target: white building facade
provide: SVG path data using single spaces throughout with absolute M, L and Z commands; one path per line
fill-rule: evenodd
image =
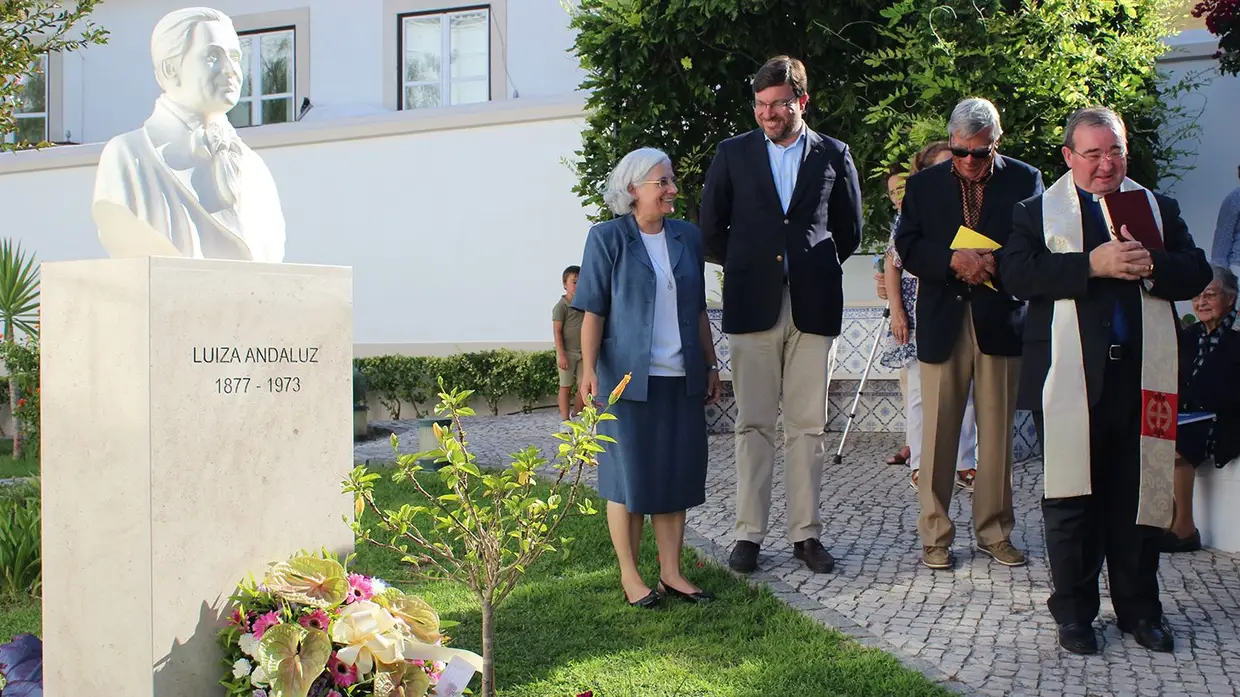
M 359 356 L 393 352 L 438 354 L 492 347 L 550 348 L 550 310 L 559 295 L 563 267 L 579 263 L 589 212 L 572 189 L 577 180 L 571 167 L 584 125 L 583 73 L 572 53 L 571 0 L 216 0 L 210 5 L 230 15 L 244 42 L 246 71 L 243 102 L 229 115 L 247 143 L 261 154 L 275 178 L 287 224 L 286 262 L 352 266 L 355 276 L 355 339 Z M 103 142 L 144 122 L 158 93 L 149 51 L 150 31 L 163 14 L 189 3 L 161 0 L 108 0 L 92 16 L 111 33 L 109 44 L 49 58 L 44 75 L 29 82 L 18 134 L 67 144 L 45 150 L 0 154 L 0 209 L 5 212 L 4 236 L 21 242 L 43 261 L 103 257 L 89 210 L 95 169 Z M 1193 170 L 1174 189 L 1197 243 L 1208 250 L 1220 201 L 1237 183 L 1240 143 L 1230 126 L 1240 111 L 1240 79 L 1220 77 L 1187 100 L 1204 108 Z M 1179 47 L 1165 67 L 1174 73 L 1209 67 L 1216 41 L 1196 28 L 1170 40 Z M 848 263 L 847 298 L 852 306 L 875 306 L 869 259 Z

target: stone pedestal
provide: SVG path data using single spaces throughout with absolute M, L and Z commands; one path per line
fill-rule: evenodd
M 1219 469 L 1208 463 L 1197 468 L 1194 497 L 1194 519 L 1201 534 L 1203 545 L 1225 552 L 1240 553 L 1240 501 L 1240 457 Z
M 349 268 L 148 257 L 43 264 L 42 274 L 43 638 L 47 695 L 219 696 L 221 671 L 216 636 L 230 592 L 250 570 L 260 579 L 267 565 L 303 549 L 351 552 L 354 540 L 345 520 L 353 506 L 340 487 L 352 464 L 352 272 Z

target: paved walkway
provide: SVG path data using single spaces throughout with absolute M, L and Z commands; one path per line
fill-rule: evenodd
M 1174 654 L 1152 654 L 1118 631 L 1104 586 L 1099 656 L 1075 657 L 1058 649 L 1054 624 L 1045 606 L 1050 587 L 1038 502 L 1040 462 L 1017 463 L 1014 481 L 1017 524 L 1012 541 L 1028 553 L 1027 567 L 1005 568 L 972 549 L 970 494 L 957 490 L 950 510 L 957 524 L 956 569 L 936 572 L 921 566 L 916 532 L 917 506 L 905 466 L 885 465 L 885 457 L 899 445 L 895 434 L 850 433 L 843 466 L 827 465 L 823 486 L 824 542 L 838 561 L 832 574 L 813 574 L 791 556 L 791 546 L 779 538 L 783 528 L 782 458 L 777 459 L 771 531 L 752 579 L 767 584 L 791 605 L 870 646 L 886 650 L 914 668 L 966 694 L 1037 696 L 1122 696 L 1240 695 L 1240 556 L 1208 551 L 1162 557 L 1160 574 L 1164 612 L 1178 642 Z M 732 436 L 711 436 L 707 503 L 689 512 L 689 542 L 724 565 L 730 548 L 735 490 Z M 471 418 L 467 435 L 481 462 L 495 462 L 531 443 L 553 453 L 558 414 L 544 412 L 533 415 Z M 357 446 L 357 460 L 391 460 L 391 446 L 385 438 Z M 402 435 L 402 451 L 416 451 L 416 437 L 408 422 L 384 422 Z M 840 434 L 829 434 L 830 451 L 834 453 Z

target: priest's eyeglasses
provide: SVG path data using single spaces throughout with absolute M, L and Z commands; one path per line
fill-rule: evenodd
M 1101 149 L 1093 149 L 1083 152 L 1072 149 L 1070 149 L 1073 153 L 1085 159 L 1092 164 L 1100 164 L 1104 159 L 1111 162 L 1119 162 L 1124 160 L 1127 154 L 1124 148 L 1115 147 L 1104 153 Z

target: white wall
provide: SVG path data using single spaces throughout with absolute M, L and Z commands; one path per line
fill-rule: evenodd
M 103 141 L 144 121 L 158 92 L 151 66 L 149 43 L 152 28 L 162 15 L 190 4 L 179 0 L 122 0 L 103 3 L 92 14 L 93 21 L 112 32 L 108 43 L 64 56 L 63 104 L 64 126 L 78 143 Z M 316 108 L 310 114 L 352 114 L 384 111 L 384 81 L 397 79 L 386 68 L 384 36 L 396 33 L 395 20 L 385 15 L 383 0 L 212 0 L 209 5 L 234 17 L 308 7 L 310 14 L 310 97 Z M 504 95 L 511 96 L 515 84 L 521 97 L 564 95 L 576 91 L 584 75 L 569 52 L 574 38 L 568 24 L 571 16 L 559 0 L 506 0 L 506 28 L 493 51 L 506 51 L 509 82 Z M 62 140 L 65 134 L 53 133 L 53 140 Z M 454 0 L 444 5 L 461 4 Z
M 1217 40 L 1202 29 L 1183 32 L 1168 42 L 1178 49 L 1162 67 L 1166 73 L 1176 79 L 1190 73 L 1206 70 L 1214 77 L 1205 88 L 1184 97 L 1181 104 L 1202 112 L 1197 122 L 1201 128 L 1197 141 L 1179 146 L 1192 152 L 1182 161 L 1194 167 L 1177 183 L 1166 192 L 1177 199 L 1181 205 L 1183 216 L 1197 245 L 1210 254 L 1220 204 L 1227 194 L 1238 186 L 1237 169 L 1240 165 L 1240 138 L 1237 134 L 1237 122 L 1240 117 L 1240 78 L 1218 74 L 1216 60 L 1211 56 L 1217 47 Z M 1190 60 L 1179 59 L 1196 56 Z
M 564 266 L 580 263 L 588 216 L 574 192 L 575 176 L 566 164 L 580 143 L 582 99 L 578 97 L 550 101 L 533 99 L 449 108 L 447 117 L 407 112 L 319 125 L 292 124 L 242 132 L 268 165 L 278 186 L 287 226 L 286 262 L 352 266 L 355 274 L 355 341 L 361 344 L 487 343 L 491 344 L 550 343 L 550 312 L 562 291 L 560 277 Z M 40 261 L 105 257 L 88 210 L 100 144 L 0 155 L 0 210 L 7 211 L 4 235 L 35 251 Z M 443 131 L 444 125 L 471 124 L 475 127 Z

